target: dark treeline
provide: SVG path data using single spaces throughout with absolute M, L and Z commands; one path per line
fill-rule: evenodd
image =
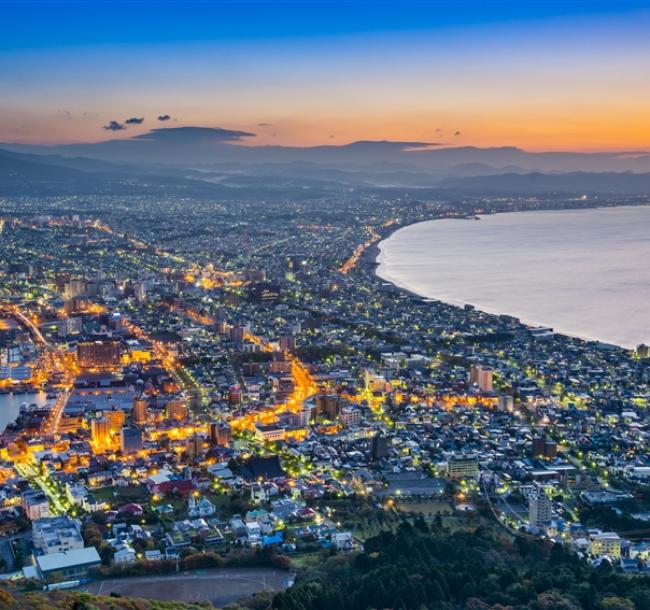
M 469 532 L 430 531 L 423 519 L 412 525 L 403 522 L 395 532 L 385 532 L 367 541 L 363 552 L 355 556 L 333 556 L 320 569 L 304 574 L 292 588 L 275 596 L 272 605 L 278 610 L 357 610 L 382 609 L 489 610 L 650 610 L 650 577 L 622 574 L 605 563 L 595 568 L 558 544 L 517 539 L 513 542 L 498 537 L 484 528 Z

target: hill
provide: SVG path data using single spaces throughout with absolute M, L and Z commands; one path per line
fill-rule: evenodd
M 83 593 L 68 591 L 56 591 L 48 593 L 36 592 L 22 593 L 4 588 L 0 588 L 0 609 L 5 610 L 204 610 L 214 608 L 210 603 L 187 604 L 180 602 L 166 602 L 133 598 L 127 598 L 107 596 L 97 596 Z

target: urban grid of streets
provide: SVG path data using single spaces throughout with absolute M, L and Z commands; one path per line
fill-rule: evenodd
M 2 281 L 0 323 L 1 391 L 15 394 L 42 388 L 52 398 L 48 408 L 27 405 L 2 436 L 4 503 L 19 519 L 22 510 L 30 517 L 69 515 L 87 524 L 97 510 L 111 510 L 116 523 L 135 510 L 142 519 L 142 532 L 128 526 L 119 540 L 106 528 L 101 546 L 113 553 L 130 549 L 133 561 L 145 561 L 145 550 L 173 555 L 213 547 L 279 545 L 288 553 L 328 545 L 344 550 L 363 543 L 364 532 L 352 513 L 339 520 L 337 503 L 345 500 L 390 511 L 400 510 L 491 519 L 516 536 L 546 536 L 593 554 L 620 555 L 621 539 L 640 545 L 649 532 L 648 388 L 650 369 L 646 347 L 633 352 L 525 326 L 516 319 L 421 299 L 385 284 L 373 274 L 377 243 L 398 227 L 429 218 L 464 217 L 507 210 L 570 206 L 576 202 L 527 200 L 408 201 L 395 197 L 252 203 L 90 197 L 4 200 L 0 209 Z

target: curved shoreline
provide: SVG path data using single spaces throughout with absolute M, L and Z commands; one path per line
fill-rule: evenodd
M 441 220 L 450 220 L 450 217 L 437 217 L 397 227 L 382 239 L 374 244 L 368 252 L 368 260 L 372 262 L 374 277 L 380 281 L 391 285 L 400 292 L 415 298 L 441 302 L 448 306 L 460 309 L 467 305 L 471 306 L 476 310 L 493 316 L 506 315 L 517 319 L 522 326 L 531 327 L 539 326 L 552 328 L 555 334 L 578 340 L 612 346 L 625 351 L 633 351 L 635 346 L 643 342 L 641 338 L 633 345 L 610 341 L 583 333 L 574 332 L 557 327 L 555 323 L 525 319 L 521 316 L 501 309 L 469 300 L 458 299 L 442 296 L 431 296 L 427 295 L 401 284 L 399 280 L 380 274 L 379 270 L 382 264 L 382 258 L 386 251 L 382 248 L 383 244 L 401 230 L 423 224 L 431 223 Z M 543 213 L 548 212 L 575 212 L 578 208 L 571 208 L 559 210 L 551 208 L 546 210 L 522 210 L 503 212 L 496 212 L 481 215 L 476 219 L 481 218 L 507 214 L 519 214 L 531 212 Z M 618 206 L 595 206 L 591 208 L 585 208 L 584 211 L 592 211 L 598 209 L 632 209 L 640 207 L 648 207 L 648 204 L 628 205 Z M 477 217 L 471 216 L 454 218 L 460 220 L 469 220 Z

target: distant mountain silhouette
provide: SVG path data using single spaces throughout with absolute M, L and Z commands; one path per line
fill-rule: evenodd
M 509 146 L 491 148 L 463 147 L 443 147 L 438 143 L 411 141 L 360 141 L 342 145 L 326 145 L 306 147 L 255 145 L 254 133 L 242 131 L 200 127 L 157 128 L 128 139 L 110 140 L 88 144 L 75 144 L 52 146 L 41 146 L 17 144 L 0 144 L 0 148 L 22 153 L 53 154 L 69 157 L 83 157 L 119 163 L 160 164 L 179 166 L 210 166 L 227 164 L 312 163 L 346 170 L 363 168 L 375 171 L 408 170 L 426 171 L 439 176 L 450 176 L 512 172 L 604 172 L 619 171 L 650 172 L 650 154 L 646 151 L 591 153 L 561 152 L 529 152 Z
M 613 194 L 650 194 L 650 173 L 616 172 L 583 172 L 549 173 L 517 171 L 505 172 L 483 165 L 455 165 L 457 175 L 450 176 L 443 170 L 434 171 L 418 166 L 384 163 L 349 166 L 345 169 L 315 162 L 297 162 L 246 164 L 228 163 L 194 169 L 157 164 L 110 162 L 82 157 L 28 154 L 0 150 L 0 195 L 46 196 L 51 195 L 134 195 L 140 194 L 203 198 L 212 197 L 227 200 L 250 198 L 316 197 L 352 190 L 362 193 L 399 191 L 414 197 L 426 197 L 450 191 L 472 194 L 608 193 Z M 465 175 L 471 172 L 481 172 L 478 176 Z
M 532 193 L 592 193 L 631 194 L 650 193 L 650 173 L 614 172 L 599 173 L 589 172 L 572 172 L 560 174 L 527 173 L 523 174 L 509 173 L 500 175 L 482 176 L 463 178 L 448 178 L 443 180 L 438 184 L 439 188 L 489 193 L 515 194 Z

